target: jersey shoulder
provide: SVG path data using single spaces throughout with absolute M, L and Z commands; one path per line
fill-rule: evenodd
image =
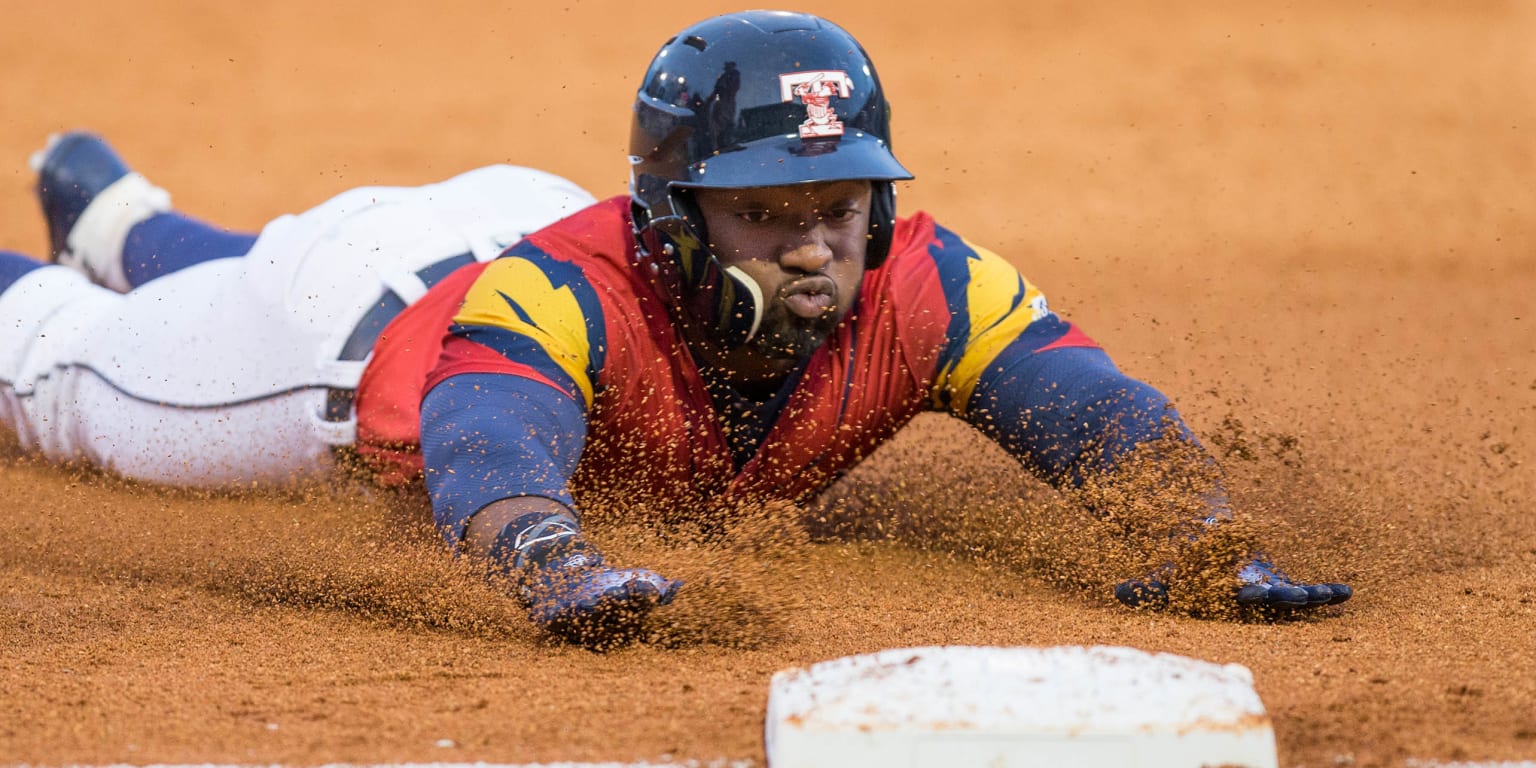
M 935 407 L 963 410 L 983 370 L 1009 345 L 1051 316 L 1044 293 L 1028 281 L 1017 268 L 994 252 L 972 242 L 920 213 L 907 222 L 899 222 L 895 235 L 903 249 L 892 253 L 892 290 L 901 291 L 915 290 L 905 284 L 922 280 L 928 292 L 941 294 L 945 329 L 932 396 Z M 928 305 L 941 305 L 930 298 Z
M 965 238 L 938 223 L 926 212 L 919 212 L 911 216 L 898 219 L 891 252 L 886 265 L 875 272 L 889 272 L 881 287 L 899 293 L 921 290 L 929 283 L 937 285 L 943 293 L 948 310 L 955 315 L 969 315 L 976 311 L 1012 311 L 1023 307 L 1033 320 L 1048 313 L 1045 296 L 1024 278 L 1018 269 L 996 253 Z

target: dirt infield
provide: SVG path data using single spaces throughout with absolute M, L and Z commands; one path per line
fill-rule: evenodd
M 1299 576 L 1352 581 L 1357 598 L 1317 619 L 1265 624 L 1148 616 L 1113 605 L 1096 526 L 1018 473 L 987 441 L 945 417 L 924 417 L 824 497 L 807 517 L 837 523 L 838 538 L 770 535 L 764 520 L 802 512 L 760 509 L 721 543 L 652 536 L 611 515 L 596 534 L 620 560 L 662 565 L 692 582 L 647 644 L 604 655 L 545 644 L 503 598 L 442 552 L 418 499 L 385 498 L 360 485 L 215 497 L 130 484 L 0 450 L 0 763 L 288 763 L 759 758 L 767 679 L 778 668 L 883 648 L 935 644 L 1115 644 L 1248 665 L 1272 715 L 1284 766 L 1402 765 L 1409 760 L 1536 760 L 1536 108 L 1536 6 L 1526 2 L 1240 3 L 1193 0 L 1142 5 L 991 1 L 934 8 L 855 0 L 820 9 L 866 43 L 894 100 L 897 153 L 918 177 L 899 199 L 1010 259 L 1134 374 L 1167 391 L 1228 467 L 1237 500 Z M 601 196 L 623 191 L 629 103 L 645 62 L 674 29 L 727 4 L 659 14 L 656 4 L 453 2 L 432 14 L 408 2 L 105 2 L 64 15 L 45 3 L 0 1 L 0 247 L 41 254 L 47 246 L 24 161 L 51 130 L 94 127 L 193 214 L 247 230 L 359 184 L 424 184 L 492 161 L 533 165 L 566 175 Z

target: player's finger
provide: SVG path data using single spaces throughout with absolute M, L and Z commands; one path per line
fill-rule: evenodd
M 1117 585 L 1114 594 L 1121 603 L 1132 608 L 1145 608 L 1155 610 L 1165 608 L 1169 602 L 1168 588 L 1163 582 L 1155 580 L 1128 580 Z
M 1332 583 L 1325 585 L 1330 588 L 1332 595 L 1328 605 L 1336 605 L 1344 602 L 1348 600 L 1352 597 L 1352 588 L 1346 584 Z
M 1239 589 L 1235 599 L 1241 605 L 1293 608 L 1306 607 L 1309 603 L 1309 595 L 1305 589 L 1290 584 L 1250 584 Z
M 1314 584 L 1302 586 L 1307 595 L 1307 601 L 1309 606 L 1318 606 L 1332 604 L 1334 595 L 1330 585 L 1326 584 Z
M 661 592 L 660 588 L 650 580 L 642 579 L 634 579 L 625 583 L 623 589 L 626 602 L 636 607 L 645 606 L 658 602 Z
M 632 596 L 654 599 L 655 605 L 667 605 L 674 599 L 682 581 L 668 579 L 655 572 L 646 570 L 637 570 L 629 583 Z
M 636 611 L 643 611 L 658 605 L 666 605 L 672 601 L 681 582 L 667 579 L 652 571 L 641 569 L 619 569 L 589 575 L 589 580 L 582 594 L 570 605 L 570 610 L 581 612 L 590 612 L 602 609 L 624 609 Z

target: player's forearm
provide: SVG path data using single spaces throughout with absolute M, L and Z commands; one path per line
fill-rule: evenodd
M 584 413 L 580 405 L 559 390 L 524 378 L 500 374 L 463 374 L 447 379 L 428 392 L 422 403 L 422 447 L 435 522 L 450 545 L 460 545 L 472 520 L 496 503 L 519 498 L 542 498 L 567 508 L 575 506 L 567 484 L 578 463 L 585 435 Z
M 1230 515 L 1227 494 L 1217 465 L 1182 420 L 1167 398 L 1154 388 L 1120 372 L 1100 349 L 1069 348 L 1025 353 L 1018 349 L 1007 350 L 982 378 L 966 417 L 1052 485 L 1074 492 L 1089 509 L 1125 519 L 1152 515 L 1137 524 L 1167 526 L 1173 531 L 1197 536 L 1200 525 Z
M 967 410 L 967 419 L 1055 486 L 1080 486 L 1087 477 L 1113 472 L 1139 446 L 1169 437 L 1199 446 L 1166 396 L 1154 388 L 1119 371 L 1101 349 L 1072 348 L 1033 352 L 1021 344 L 1006 349 L 980 380 Z

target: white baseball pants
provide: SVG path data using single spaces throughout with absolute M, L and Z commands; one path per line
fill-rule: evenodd
M 23 446 L 57 460 L 84 460 L 123 476 L 165 484 L 211 487 L 290 482 L 322 476 L 332 465 L 332 447 L 353 442 L 356 422 L 348 411 L 337 415 L 335 393 L 355 389 L 367 354 L 342 353 L 350 340 L 368 336 L 357 328 L 366 318 L 377 324 L 381 295 L 400 307 L 417 299 L 451 263 L 490 260 L 521 236 L 589 205 L 594 198 L 567 180 L 530 169 L 492 165 L 440 183 L 416 188 L 362 188 L 348 191 L 304 213 L 272 221 L 247 256 L 210 261 L 164 276 L 123 295 L 90 283 L 82 274 L 58 265 L 33 270 L 0 295 L 0 422 L 14 429 Z

